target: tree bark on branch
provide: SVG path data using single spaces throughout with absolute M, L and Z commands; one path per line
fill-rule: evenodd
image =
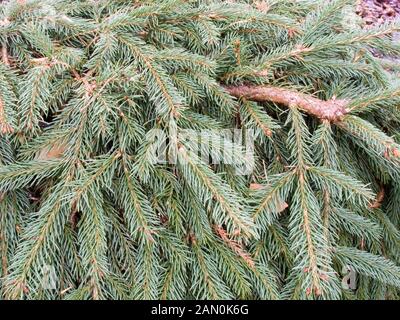
M 292 90 L 283 88 L 258 85 L 240 85 L 238 86 L 224 86 L 228 93 L 233 96 L 259 102 L 272 102 L 281 104 L 288 107 L 293 106 L 297 107 L 303 110 L 307 113 L 320 119 L 328 120 L 332 122 L 336 122 L 341 120 L 343 116 L 347 114 L 348 110 L 346 108 L 349 103 L 349 100 L 339 99 L 331 99 L 326 101 L 313 97 L 309 95 Z

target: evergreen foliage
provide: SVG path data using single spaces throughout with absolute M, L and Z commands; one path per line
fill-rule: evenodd
M 391 40 L 392 33 L 400 31 L 400 25 L 390 24 L 365 30 L 344 25 L 343 9 L 355 1 L 302 1 L 280 0 L 259 1 L 177 0 L 83 0 L 79 1 L 41 0 L 19 0 L 0 3 L 0 43 L 3 61 L 0 65 L 0 297 L 6 299 L 398 299 L 400 294 L 400 168 L 399 123 L 400 87 L 393 74 L 371 52 L 399 55 L 400 46 Z M 229 93 L 244 86 L 271 87 L 319 101 L 346 105 L 345 113 L 335 118 L 321 117 L 297 103 L 286 105 L 279 100 L 263 101 Z M 215 129 L 253 129 L 255 141 L 253 172 L 239 175 L 234 165 L 224 164 L 227 156 L 247 162 L 245 149 L 216 133 Z M 194 151 L 195 138 L 181 138 L 185 129 L 207 132 L 205 138 L 231 147 L 213 150 L 217 164 L 209 164 Z M 169 163 L 155 163 L 154 145 L 166 143 L 171 157 Z M 346 289 L 341 285 L 347 266 L 357 273 L 356 290 Z M 160 140 L 152 129 L 168 131 L 168 139 Z M 54 282 L 49 289 L 42 280 L 54 275 Z

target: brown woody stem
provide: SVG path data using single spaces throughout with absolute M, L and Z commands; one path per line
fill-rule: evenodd
M 241 85 L 237 86 L 224 86 L 230 95 L 237 97 L 259 102 L 272 102 L 284 105 L 288 107 L 294 106 L 303 110 L 307 113 L 321 119 L 325 119 L 333 122 L 340 121 L 343 116 L 347 114 L 348 110 L 346 108 L 349 102 L 348 100 L 339 99 L 337 100 L 333 99 L 325 101 L 297 91 L 276 87 L 256 85 Z
M 385 194 L 385 189 L 383 185 L 382 184 L 374 202 L 369 205 L 369 208 L 375 209 L 381 207 L 383 200 L 384 202 Z
M 10 66 L 10 63 L 7 51 L 7 48 L 4 44 L 1 49 L 2 61 L 6 66 Z

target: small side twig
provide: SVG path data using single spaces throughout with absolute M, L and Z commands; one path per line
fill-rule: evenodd
M 376 198 L 374 202 L 369 205 L 369 208 L 374 209 L 380 208 L 384 200 L 385 196 L 385 191 L 384 186 L 381 186 Z

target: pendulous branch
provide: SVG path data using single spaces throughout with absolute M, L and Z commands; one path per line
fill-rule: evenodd
M 333 99 L 325 101 L 297 91 L 276 87 L 256 85 L 241 85 L 237 86 L 224 86 L 228 93 L 233 96 L 259 102 L 272 102 L 281 104 L 288 107 L 293 106 L 297 107 L 303 110 L 307 113 L 321 119 L 325 119 L 334 122 L 340 121 L 343 116 L 347 114 L 348 110 L 346 108 L 349 103 L 349 100 L 339 99 Z

